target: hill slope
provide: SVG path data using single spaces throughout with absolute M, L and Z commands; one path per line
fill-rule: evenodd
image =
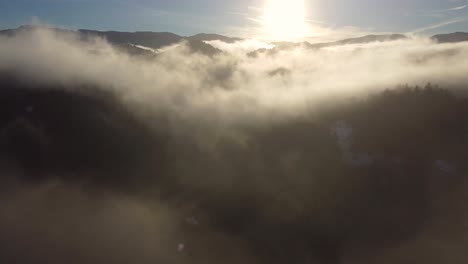
M 459 42 L 468 41 L 468 33 L 462 32 L 454 32 L 456 33 L 442 34 L 436 35 L 431 38 L 439 43 L 454 43 Z

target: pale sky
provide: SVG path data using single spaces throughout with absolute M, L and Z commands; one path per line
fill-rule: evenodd
M 131 31 L 168 31 L 183 35 L 189 35 L 202 32 L 217 33 L 247 37 L 257 34 L 262 27 L 261 22 L 267 0 L 238 0 L 234 1 L 222 0 L 0 0 L 0 28 L 11 28 L 37 21 L 54 26 L 75 29 L 84 28 L 89 29 Z M 468 31 L 468 0 L 305 0 L 305 13 L 309 28 L 307 35 L 314 38 L 323 35 L 343 35 L 364 32 L 397 32 L 402 33 L 415 32 L 426 34 L 460 31 Z

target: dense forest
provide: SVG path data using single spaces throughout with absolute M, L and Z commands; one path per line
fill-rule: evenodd
M 196 138 L 170 129 L 171 119 L 163 114 L 148 118 L 124 103 L 119 97 L 98 87 L 66 87 L 28 84 L 3 75 L 0 85 L 0 151 L 3 188 L 6 192 L 18 183 L 34 186 L 56 181 L 69 185 L 78 185 L 85 192 L 114 192 L 126 196 L 165 203 L 168 207 L 179 207 L 184 215 L 194 215 L 189 225 L 182 220 L 177 225 L 185 238 L 187 249 L 175 260 L 181 263 L 211 263 L 216 260 L 226 263 L 341 263 L 344 258 L 365 256 L 381 249 L 396 247 L 424 233 L 434 220 L 444 215 L 446 222 L 459 221 L 464 213 L 458 206 L 466 201 L 468 162 L 468 98 L 430 84 L 425 87 L 400 86 L 360 99 L 355 99 L 303 116 L 261 126 L 249 125 L 235 128 L 240 138 L 221 137 L 208 149 L 200 146 Z M 0 259 L 5 263 L 19 259 L 15 252 L 2 252 Z M 68 259 L 56 256 L 45 260 L 51 263 Z M 27 262 L 38 255 L 26 254 L 20 257 Z M 248 257 L 238 253 L 243 247 L 253 254 Z M 64 246 L 59 250 L 74 252 L 73 246 Z M 13 243 L 2 236 L 0 244 Z M 423 263 L 440 263 L 429 259 Z

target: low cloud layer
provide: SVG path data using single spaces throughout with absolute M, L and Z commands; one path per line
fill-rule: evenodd
M 457 140 L 463 140 L 465 104 L 463 97 L 468 79 L 468 43 L 437 44 L 427 39 L 412 38 L 405 40 L 309 49 L 299 46 L 281 49 L 269 44 L 251 40 L 229 44 L 217 41 L 208 42 L 224 52 L 211 56 L 194 52 L 184 43 L 165 48 L 152 58 L 132 56 L 98 38 L 83 40 L 79 36 L 40 29 L 10 37 L 0 37 L 0 68 L 3 93 L 14 99 L 1 121 L 2 163 L 4 173 L 0 209 L 0 261 L 27 263 L 156 263 L 406 263 L 415 256 L 426 263 L 450 262 L 450 255 L 458 258 L 450 263 L 464 263 L 468 256 L 444 239 L 465 243 L 461 235 L 467 231 L 459 221 L 467 218 L 459 206 L 465 201 L 465 149 Z M 431 86 L 426 90 L 396 89 L 405 85 L 425 87 L 428 82 L 450 90 L 440 91 Z M 425 252 L 434 247 L 443 247 L 437 260 L 427 258 Z
M 298 48 L 278 52 L 261 54 L 255 58 L 248 57 L 247 53 L 258 48 L 269 48 L 268 44 L 252 41 L 238 42 L 234 44 L 211 42 L 214 46 L 225 51 L 222 55 L 211 57 L 194 54 L 183 48 L 169 49 L 153 61 L 140 60 L 117 52 L 103 40 L 95 39 L 85 43 L 78 41 L 77 36 L 62 37 L 50 32 L 38 31 L 31 34 L 25 34 L 12 38 L 2 38 L 0 49 L 0 69 L 19 72 L 29 81 L 52 82 L 63 84 L 80 82 L 96 84 L 111 87 L 123 95 L 161 108 L 172 108 L 185 114 L 199 114 L 208 109 L 211 113 L 220 115 L 223 121 L 237 117 L 242 120 L 247 116 L 254 116 L 277 110 L 280 114 L 289 112 L 296 113 L 306 111 L 324 99 L 360 96 L 393 87 L 398 84 L 424 85 L 430 81 L 445 87 L 466 82 L 467 63 L 460 59 L 467 55 L 467 44 L 438 45 L 426 39 L 413 39 L 400 41 L 331 47 L 317 50 L 310 50 Z M 238 107 L 247 103 L 249 107 Z

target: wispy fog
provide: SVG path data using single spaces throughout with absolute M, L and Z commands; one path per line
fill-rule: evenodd
M 230 44 L 219 41 L 207 42 L 223 52 L 211 56 L 193 51 L 187 42 L 160 49 L 151 57 L 133 56 L 99 38 L 83 38 L 75 34 L 39 29 L 0 38 L 0 77 L 4 108 L 0 131 L 2 190 L 0 197 L 0 263 L 325 263 L 466 263 L 466 214 L 463 208 L 466 201 L 466 135 L 467 100 L 462 97 L 468 85 L 468 43 L 438 44 L 428 39 L 415 37 L 403 40 L 312 49 L 300 44 L 282 48 L 255 40 L 240 41 Z
M 65 36 L 41 30 L 28 34 L 21 34 L 12 38 L 2 38 L 0 45 L 0 69 L 17 72 L 31 82 L 47 82 L 65 84 L 81 82 L 102 85 L 116 90 L 123 95 L 154 108 L 170 109 L 185 115 L 213 115 L 225 122 L 233 119 L 244 123 L 256 118 L 262 119 L 270 115 L 296 115 L 312 109 L 322 100 L 334 100 L 368 95 L 399 84 L 424 85 L 429 82 L 446 87 L 454 87 L 467 81 L 468 62 L 460 58 L 467 56 L 468 48 L 467 43 L 453 44 L 436 44 L 427 39 L 412 39 L 399 41 L 341 46 L 312 50 L 299 47 L 268 52 L 272 45 L 252 40 L 229 44 L 216 41 L 209 43 L 226 52 L 212 57 L 192 53 L 185 47 L 169 48 L 154 60 L 145 60 L 129 56 L 115 50 L 102 39 L 93 39 L 84 43 L 73 35 Z M 267 48 L 254 57 L 247 54 L 261 48 Z

